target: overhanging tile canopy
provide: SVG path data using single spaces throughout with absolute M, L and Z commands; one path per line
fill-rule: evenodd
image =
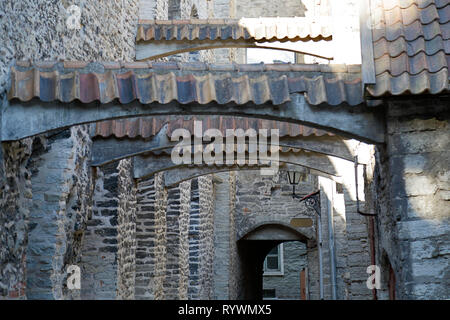
M 211 128 L 218 129 L 225 137 L 226 129 L 244 129 L 242 130 L 253 129 L 257 130 L 264 129 L 279 129 L 279 137 L 297 137 L 314 136 L 318 137 L 326 135 L 334 136 L 334 134 L 318 129 L 292 123 L 261 119 L 251 118 L 243 118 L 220 116 L 212 116 L 206 117 L 191 116 L 187 117 L 144 117 L 129 119 L 108 120 L 96 123 L 94 132 L 92 136 L 106 138 L 110 137 L 121 138 L 149 138 L 158 134 L 162 127 L 167 124 L 167 136 L 170 137 L 175 129 L 182 128 L 186 129 L 193 133 L 194 131 L 194 121 L 201 121 L 203 131 L 207 130 Z
M 323 104 L 334 105 L 346 104 L 358 105 L 363 103 L 360 69 L 359 65 L 298 65 L 294 64 L 210 65 L 203 63 L 179 63 L 169 62 L 165 63 L 147 62 L 123 63 L 46 62 L 31 64 L 27 62 L 19 62 L 12 68 L 11 87 L 7 98 L 28 101 L 35 97 L 45 102 L 58 101 L 67 103 L 76 100 L 86 103 L 97 101 L 104 104 L 117 100 L 121 103 L 126 104 L 136 100 L 143 104 L 159 103 L 164 104 L 174 101 L 184 104 L 192 103 L 207 104 L 213 102 L 220 104 L 233 103 L 239 105 L 253 103 L 257 105 L 268 103 L 279 105 L 290 100 L 290 93 L 304 93 L 308 103 L 315 105 Z
M 376 79 L 376 85 L 370 85 L 366 88 L 373 97 L 408 94 L 436 94 L 449 92 L 449 75 L 448 68 L 450 61 L 450 0 L 372 0 L 371 14 L 374 21 L 374 27 L 372 31 Z
M 168 41 L 175 40 L 179 41 L 186 40 L 214 40 L 218 39 L 225 40 L 250 40 L 261 41 L 300 40 L 305 41 L 312 40 L 316 41 L 321 40 L 331 40 L 332 36 L 330 24 L 330 19 L 322 18 L 292 17 L 294 18 L 254 18 L 232 19 L 217 19 L 199 20 L 195 19 L 187 20 L 140 20 L 139 22 L 136 41 L 140 41 L 163 40 Z

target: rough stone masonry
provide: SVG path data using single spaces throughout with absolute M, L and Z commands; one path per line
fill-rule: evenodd
M 30 298 L 64 298 L 63 282 L 66 265 L 79 259 L 79 242 L 83 236 L 83 224 L 90 214 L 90 185 L 92 180 L 88 164 L 90 139 L 85 126 L 79 126 L 58 134 L 43 135 L 12 143 L 3 143 L 0 164 L 0 263 L 0 297 L 26 298 L 25 287 L 30 284 Z M 137 20 L 138 1 L 115 2 L 81 1 L 25 1 L 2 1 L 0 5 L 0 102 L 4 99 L 9 83 L 9 66 L 17 60 L 113 60 L 132 61 L 134 57 L 134 36 Z M 82 13 L 80 23 L 83 27 L 79 29 L 70 29 L 65 25 L 69 15 L 66 9 L 72 4 L 78 5 Z M 32 255 L 45 256 L 46 265 L 30 265 L 29 275 L 42 267 L 43 273 L 39 279 L 27 280 L 26 265 Z M 38 231 L 49 232 L 47 238 L 43 238 L 39 248 L 27 248 L 29 237 L 39 236 Z M 30 158 L 34 147 L 37 159 Z
M 303 241 L 301 252 L 306 256 L 301 267 L 308 267 L 308 299 L 319 299 L 318 228 L 314 213 L 291 198 L 285 170 L 273 177 L 260 177 L 254 171 L 228 172 L 198 177 L 168 189 L 162 172 L 137 181 L 132 176 L 133 161 L 129 159 L 111 163 L 96 169 L 90 167 L 91 138 L 89 125 L 82 125 L 12 142 L 3 142 L 0 151 L 0 299 L 232 299 L 261 297 L 262 288 L 262 262 L 269 249 L 282 241 Z M 364 211 L 376 213 L 374 239 L 376 251 L 371 250 L 370 220 L 357 212 L 354 176 L 349 170 L 339 181 L 310 174 L 297 190 L 303 196 L 319 189 L 321 193 L 321 216 L 323 243 L 324 298 L 371 299 L 374 293 L 366 287 L 366 267 L 374 262 L 382 268 L 382 288 L 376 292 L 378 299 L 449 299 L 450 211 L 449 99 L 429 96 L 418 99 L 389 100 L 384 102 L 384 118 L 387 129 L 386 143 L 377 146 L 366 169 L 361 193 Z M 355 2 L 350 0 L 340 7 L 326 1 L 285 1 L 282 7 L 271 1 L 217 0 L 160 1 L 156 0 L 100 1 L 86 0 L 62 1 L 0 1 L 0 103 L 2 107 L 10 81 L 9 67 L 18 60 L 47 61 L 65 60 L 94 61 L 133 61 L 135 57 L 135 35 L 138 19 L 233 18 L 267 16 L 316 16 L 334 14 L 340 10 L 352 10 Z M 168 60 L 246 63 L 246 49 L 225 48 L 177 55 Z M 74 264 L 81 267 L 81 290 L 68 290 L 66 268 Z M 78 5 L 81 11 L 80 29 L 67 28 L 68 6 Z M 313 226 L 292 228 L 291 219 L 300 217 L 313 219 Z M 349 28 L 353 35 L 359 30 Z

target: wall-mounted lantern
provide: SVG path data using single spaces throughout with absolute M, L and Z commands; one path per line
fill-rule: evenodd
M 288 179 L 289 183 L 292 185 L 293 189 L 292 197 L 294 198 L 298 197 L 295 193 L 295 186 L 299 184 L 301 180 L 302 181 L 305 181 L 306 179 L 306 174 L 302 172 L 294 171 L 287 171 Z

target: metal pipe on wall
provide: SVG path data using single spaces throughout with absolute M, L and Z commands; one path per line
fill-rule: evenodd
M 360 211 L 359 196 L 358 171 L 358 156 L 355 156 L 354 160 L 355 176 L 356 199 L 357 208 L 357 212 L 361 215 L 369 217 L 369 233 L 368 235 L 370 243 L 371 260 L 371 264 L 374 265 L 376 264 L 375 247 L 375 219 L 378 215 L 375 213 L 368 213 Z M 377 300 L 377 292 L 376 287 L 372 289 L 373 300 Z M 365 166 L 364 169 L 365 171 Z
M 335 183 L 331 180 L 328 180 L 331 191 L 329 195 L 327 195 L 327 208 L 328 230 L 329 245 L 330 255 L 331 281 L 332 297 L 333 301 L 337 299 L 337 292 L 336 287 L 337 283 L 336 274 L 336 266 L 335 247 L 334 234 L 333 211 L 333 203 L 332 199 L 334 191 L 333 184 Z
M 317 215 L 318 237 L 318 245 L 319 265 L 319 297 L 322 301 L 324 298 L 324 294 L 323 273 L 323 268 L 322 247 L 322 232 L 321 215 Z

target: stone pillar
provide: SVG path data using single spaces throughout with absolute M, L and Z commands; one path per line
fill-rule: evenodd
M 337 278 L 337 294 L 338 300 L 349 300 L 349 288 L 348 269 L 347 262 L 348 252 L 347 229 L 346 213 L 344 192 L 342 184 L 333 183 L 333 204 L 335 237 L 336 262 Z
M 136 238 L 137 242 L 136 255 L 136 266 L 135 299 L 154 299 L 154 283 L 153 283 L 155 272 L 155 248 L 156 244 L 155 237 L 155 215 L 156 189 L 154 176 L 138 182 L 138 195 L 136 229 Z
M 229 221 L 230 229 L 229 227 L 230 253 L 230 267 L 228 272 L 229 274 L 229 299 L 233 300 L 237 299 L 238 295 L 238 278 L 237 280 L 239 266 L 238 263 L 239 263 L 237 255 L 237 240 L 236 211 L 236 174 L 234 171 L 230 171 L 229 174 L 228 186 L 229 186 L 229 217 L 230 223 Z
M 199 215 L 200 217 L 199 202 L 199 189 L 198 178 L 194 178 L 191 183 L 191 199 L 189 227 L 189 275 L 188 298 L 190 300 L 194 300 L 199 299 L 200 285 L 199 271 L 200 259 L 200 222 Z
M 164 300 L 174 300 L 179 298 L 180 270 L 180 258 L 179 254 L 181 245 L 180 232 L 183 226 L 180 224 L 181 202 L 180 203 L 181 191 L 178 185 L 167 189 L 168 195 L 166 217 L 166 272 L 164 282 Z
M 199 297 L 203 300 L 209 300 L 213 298 L 213 268 L 214 246 L 214 189 L 212 181 L 212 175 L 198 177 L 199 191 L 200 223 L 200 246 L 199 251 L 200 263 L 199 267 L 200 283 L 200 290 Z
M 118 243 L 117 263 L 118 267 L 117 274 L 117 299 L 124 299 L 129 300 L 134 299 L 135 287 L 136 261 L 136 205 L 137 201 L 136 196 L 136 187 L 134 179 L 132 177 L 132 162 L 130 158 L 120 161 L 118 168 L 119 174 L 118 188 L 119 186 L 119 200 L 117 213 L 118 215 L 118 235 L 117 239 Z
M 189 271 L 189 226 L 190 214 L 191 192 L 191 181 L 185 181 L 180 184 L 180 204 L 179 227 L 179 265 L 180 272 L 178 288 L 179 299 L 184 300 L 188 299 Z
M 230 249 L 231 239 L 230 224 L 231 206 L 229 177 L 229 173 L 220 173 L 214 175 L 214 188 L 215 192 L 214 211 L 214 300 L 227 300 L 230 296 L 229 290 L 230 282 L 230 273 L 229 271 L 231 266 L 230 262 L 231 254 Z
M 164 175 L 158 172 L 155 176 L 156 201 L 155 202 L 155 261 L 154 290 L 154 294 L 155 300 L 165 300 L 164 287 L 164 282 L 166 275 L 167 240 L 167 226 L 166 215 L 168 196 L 167 188 L 164 185 Z
M 323 280 L 323 296 L 326 301 L 332 299 L 332 291 L 330 251 L 329 234 L 328 211 L 329 202 L 332 202 L 330 191 L 331 183 L 330 179 L 318 176 L 318 180 L 320 191 L 320 205 L 322 237 Z
M 81 260 L 81 299 L 85 300 L 90 299 L 107 299 L 109 300 L 116 299 L 117 293 L 117 250 L 118 244 L 117 240 L 118 210 L 119 195 L 118 186 L 119 173 L 117 168 L 118 162 L 112 163 L 95 169 L 95 185 L 93 195 L 93 205 L 92 216 L 87 222 L 87 227 L 83 237 Z
M 27 275 L 28 299 L 74 299 L 79 298 L 80 291 L 68 290 L 66 282 L 67 277 L 66 270 L 69 265 L 79 265 L 81 254 L 81 243 L 87 220 L 90 216 L 92 207 L 91 201 L 92 192 L 91 169 L 87 162 L 90 156 L 90 139 L 87 126 L 80 126 L 59 132 L 36 144 L 35 153 L 32 158 L 32 164 L 35 169 L 32 174 L 33 204 L 30 209 L 27 266 L 28 271 Z

